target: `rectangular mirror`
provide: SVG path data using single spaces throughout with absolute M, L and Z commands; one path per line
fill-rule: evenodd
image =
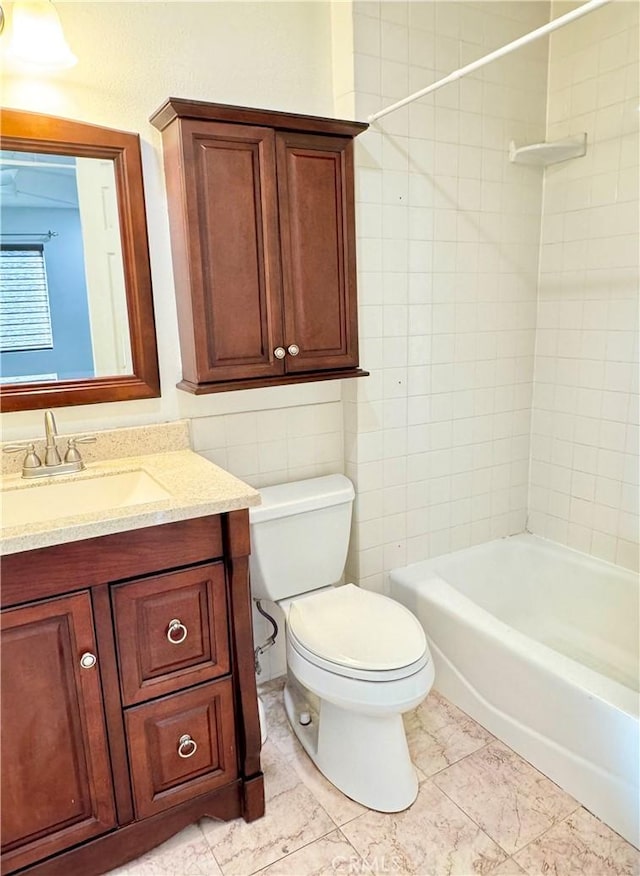
M 13 110 L 3 110 L 0 143 L 0 398 L 3 411 L 155 397 L 160 394 L 139 139 L 137 135 L 73 121 Z

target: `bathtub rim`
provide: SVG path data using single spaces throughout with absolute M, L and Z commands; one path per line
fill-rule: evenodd
M 526 531 L 515 534 L 499 537 L 445 553 L 391 570 L 390 574 L 415 569 L 419 567 L 435 569 L 436 565 L 459 557 L 464 554 L 470 556 L 476 553 L 481 553 L 500 545 L 516 545 L 533 546 L 549 555 L 569 554 L 579 563 L 594 570 L 601 569 L 609 574 L 614 574 L 628 580 L 630 584 L 638 586 L 640 582 L 640 572 L 593 555 L 584 553 L 576 548 L 557 542 L 535 533 Z M 438 570 L 437 575 L 443 577 L 443 573 Z

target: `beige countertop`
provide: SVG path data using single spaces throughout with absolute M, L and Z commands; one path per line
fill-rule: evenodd
M 25 481 L 19 474 L 11 474 L 2 478 L 2 490 L 40 490 L 42 502 L 47 502 L 47 488 L 56 483 L 95 479 L 125 472 L 144 471 L 169 493 L 168 497 L 156 501 L 85 513 L 74 513 L 74 509 L 58 508 L 55 519 L 2 528 L 0 536 L 0 554 L 9 554 L 131 530 L 246 508 L 260 503 L 260 496 L 256 490 L 187 448 L 170 451 L 89 462 L 84 471 L 74 474 Z

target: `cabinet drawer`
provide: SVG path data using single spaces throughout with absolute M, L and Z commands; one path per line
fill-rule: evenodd
M 112 591 L 123 703 L 129 705 L 141 702 L 219 677 L 229 672 L 229 652 L 224 568 L 222 563 L 213 563 L 193 569 L 170 573 L 114 587 Z
M 129 709 L 125 714 L 136 815 L 141 818 L 154 814 L 233 781 L 237 776 L 233 708 L 232 684 L 230 679 L 223 679 L 194 689 Z

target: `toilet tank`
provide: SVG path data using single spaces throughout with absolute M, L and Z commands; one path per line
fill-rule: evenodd
M 351 512 L 355 493 L 351 480 L 341 475 L 331 475 L 259 489 L 263 504 L 250 509 L 251 541 L 250 571 L 252 595 L 256 598 L 277 601 L 338 583 L 344 570 L 350 534 Z

